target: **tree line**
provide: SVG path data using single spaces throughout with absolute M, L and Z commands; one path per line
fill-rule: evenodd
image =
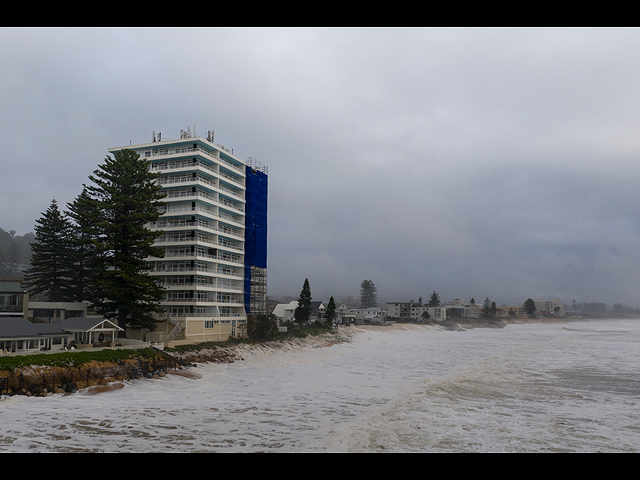
M 152 266 L 144 260 L 148 257 L 164 257 L 163 250 L 152 245 L 161 232 L 153 232 L 145 226 L 150 222 L 157 221 L 160 215 L 158 208 L 164 195 L 159 193 L 161 186 L 154 181 L 160 174 L 152 173 L 147 162 L 132 150 L 125 149 L 110 156 L 89 177 L 90 185 L 83 184 L 82 192 L 62 211 L 55 199 L 36 222 L 30 265 L 24 272 L 24 284 L 30 293 L 52 302 L 90 302 L 97 313 L 107 318 L 116 320 L 121 328 L 153 328 L 157 322 L 153 314 L 164 312 L 160 305 L 166 292 L 148 273 Z

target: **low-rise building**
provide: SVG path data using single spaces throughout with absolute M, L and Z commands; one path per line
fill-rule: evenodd
M 515 317 L 520 317 L 524 316 L 524 311 L 522 306 L 507 306 L 505 307 L 500 307 L 501 312 L 502 310 L 502 315 L 510 316 Z
M 277 304 L 273 310 L 273 314 L 277 317 L 280 322 L 289 321 L 295 321 L 294 317 L 295 311 L 298 305 L 298 301 L 296 300 L 287 303 Z
M 14 354 L 37 353 L 43 351 L 58 351 L 66 349 L 70 344 L 93 346 L 99 344 L 107 346 L 114 344 L 116 340 L 116 335 L 123 329 L 110 320 L 100 317 L 79 317 L 65 319 L 59 322 L 49 323 L 33 323 L 23 317 L 0 317 L 0 354 Z
M 10 279 L 0 278 L 0 316 L 22 316 L 25 312 L 26 307 L 28 300 L 28 293 L 21 287 L 22 279 Z
M 412 302 L 387 302 L 387 316 L 391 318 L 408 319 L 418 320 L 422 319 L 425 312 L 429 315 L 429 319 L 436 321 L 443 321 L 447 319 L 446 306 L 430 306 L 426 305 L 410 301 Z
M 87 316 L 88 302 L 38 302 L 29 300 L 26 309 L 26 317 L 35 323 L 43 323 L 58 322 L 68 318 L 79 317 L 83 317 Z

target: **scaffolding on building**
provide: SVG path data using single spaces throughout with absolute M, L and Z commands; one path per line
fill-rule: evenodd
M 251 157 L 247 157 L 247 165 L 251 166 L 252 170 L 256 171 L 256 170 L 268 175 L 268 166 Z
M 250 312 L 253 314 L 267 314 L 267 269 L 254 266 L 249 267 L 251 271 L 250 288 Z

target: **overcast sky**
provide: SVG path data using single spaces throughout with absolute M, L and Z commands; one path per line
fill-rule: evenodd
M 307 276 L 315 299 L 358 297 L 361 280 L 372 279 L 382 300 L 426 300 L 435 289 L 443 300 L 461 298 L 520 305 L 529 297 L 639 306 L 640 277 L 640 29 L 124 29 L 56 29 L 0 28 L 0 133 L 2 174 L 0 178 L 0 228 L 28 233 L 55 197 L 62 206 L 73 200 L 112 147 L 150 142 L 154 131 L 166 139 L 179 138 L 180 130 L 195 126 L 199 137 L 214 129 L 215 139 L 243 159 L 251 156 L 269 167 L 269 214 L 268 295 L 298 295 Z

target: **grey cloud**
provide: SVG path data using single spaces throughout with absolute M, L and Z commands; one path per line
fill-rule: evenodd
M 5 173 L 1 178 L 2 228 L 28 232 L 54 196 L 62 203 L 72 200 L 111 147 L 150 141 L 152 130 L 174 139 L 182 128 L 196 125 L 199 133 L 214 129 L 217 140 L 243 158 L 251 156 L 270 165 L 269 294 L 295 296 L 308 276 L 315 297 L 357 295 L 361 280 L 373 279 L 382 298 L 416 299 L 438 289 L 444 299 L 489 296 L 499 302 L 520 302 L 530 296 L 564 296 L 563 300 L 621 302 L 637 307 L 638 235 L 637 180 L 640 175 L 638 157 L 640 38 L 633 29 L 14 29 L 0 29 L 2 77 L 0 127 Z

